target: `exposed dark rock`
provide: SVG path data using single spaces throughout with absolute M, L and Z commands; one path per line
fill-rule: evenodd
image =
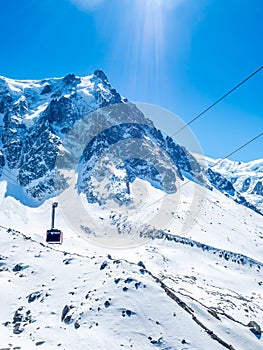
M 2 169 L 5 165 L 5 160 L 2 150 L 0 150 L 0 177 L 2 174 Z
M 208 312 L 214 317 L 219 320 L 221 320 L 216 311 L 212 309 L 208 309 Z
M 51 92 L 52 91 L 52 87 L 48 84 L 46 85 L 45 85 L 41 93 L 41 95 L 47 94 Z
M 11 105 L 13 101 L 13 99 L 8 90 L 4 90 L 2 94 L 0 96 L 0 113 L 3 114 L 11 110 Z
M 65 318 L 68 313 L 71 309 L 73 307 L 71 307 L 67 305 L 65 305 L 65 307 L 63 309 L 61 317 L 61 321 L 64 321 Z
M 63 82 L 67 85 L 70 85 L 75 86 L 81 82 L 79 77 L 78 79 L 74 74 L 69 74 L 63 78 Z
M 247 178 L 243 183 L 242 188 L 240 192 L 247 192 L 249 188 L 251 183 L 251 179 L 249 178 Z
M 237 198 L 234 200 L 239 204 L 241 204 L 261 215 L 263 215 L 263 213 L 255 206 L 249 202 L 248 202 L 244 196 L 241 196 L 238 192 L 237 194 Z
M 14 326 L 13 331 L 14 334 L 19 334 L 23 332 L 24 330 L 24 328 L 20 326 L 22 325 L 20 323 L 16 323 Z
M 231 182 L 229 181 L 220 174 L 221 173 L 216 172 L 209 168 L 207 172 L 208 179 L 215 188 L 222 192 L 226 192 L 232 196 L 235 194 L 235 190 Z
M 259 338 L 260 338 L 262 333 L 261 328 L 258 323 L 254 321 L 250 321 L 247 326 L 249 327 L 250 331 L 254 334 Z
M 138 289 L 140 287 L 141 283 L 142 282 L 136 282 L 135 284 L 135 288 Z
M 161 337 L 157 340 L 153 339 L 150 335 L 148 338 L 150 340 L 151 344 L 156 345 L 157 346 L 162 345 L 162 337 Z
M 255 186 L 252 192 L 252 194 L 255 194 L 263 196 L 263 185 L 262 181 L 258 181 Z
M 101 264 L 100 269 L 101 270 L 102 270 L 106 268 L 108 264 L 107 261 L 105 261 Z
M 66 258 L 68 259 L 64 259 L 63 262 L 65 265 L 68 265 L 72 263 L 74 259 L 72 258 Z
M 64 323 L 67 324 L 69 324 L 73 322 L 72 315 L 66 315 L 64 319 Z
M 42 292 L 41 291 L 37 291 L 35 292 L 34 292 L 30 294 L 27 296 L 28 302 L 29 303 L 33 302 L 38 299 L 42 296 Z
M 23 270 L 24 270 L 30 266 L 26 265 L 22 264 L 24 263 L 18 263 L 20 264 L 16 264 L 14 268 L 11 270 L 14 272 L 19 272 Z
M 74 321 L 73 317 L 72 312 L 71 310 L 75 308 L 73 305 L 67 306 L 69 305 L 65 305 L 65 307 L 63 309 L 61 317 L 61 321 L 65 323 L 66 324 L 70 324 L 74 322 Z
M 146 268 L 143 262 L 141 261 L 139 261 L 138 264 L 138 266 L 142 267 L 143 269 L 147 269 Z
M 74 324 L 74 328 L 76 329 L 80 328 L 80 325 L 77 319 Z
M 128 309 L 126 310 L 126 314 L 129 318 L 130 317 L 135 314 L 134 312 Z
M 110 306 L 110 302 L 108 301 L 109 300 L 105 301 L 104 305 L 106 309 L 107 308 Z
M 107 77 L 103 71 L 97 69 L 97 71 L 96 69 L 93 75 L 98 78 L 102 80 L 104 83 L 109 84 L 108 78 Z
M 26 310 L 25 307 L 22 306 L 15 311 L 13 318 L 12 324 L 14 325 L 13 328 L 13 333 L 15 334 L 19 334 L 23 332 L 25 326 L 33 322 L 30 310 Z
M 36 346 L 39 346 L 44 344 L 46 342 L 44 341 L 38 341 L 37 343 L 36 341 Z
M 124 283 L 128 283 L 129 284 L 135 280 L 132 278 L 127 278 L 124 282 Z

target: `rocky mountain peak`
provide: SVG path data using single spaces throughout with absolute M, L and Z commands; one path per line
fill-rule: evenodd
M 63 83 L 67 84 L 65 85 L 70 85 L 75 86 L 81 82 L 81 79 L 76 77 L 74 74 L 69 74 L 63 78 Z
M 133 152 L 145 149 L 144 156 L 133 155 L 126 146 L 119 149 L 125 157 L 117 164 L 113 156 L 108 163 L 108 174 L 111 174 L 107 188 L 111 189 L 110 198 L 126 202 L 130 192 L 130 184 L 137 178 L 147 181 L 153 186 L 165 192 L 177 191 L 176 179 L 183 181 L 187 178 L 209 188 L 209 182 L 215 188 L 252 209 L 257 207 L 254 202 L 251 206 L 250 199 L 244 196 L 239 196 L 238 191 L 244 191 L 244 186 L 237 189 L 233 183 L 233 171 L 230 179 L 217 169 L 209 170 L 207 174 L 203 167 L 182 145 L 178 145 L 171 137 L 165 136 L 154 125 L 136 106 L 123 97 L 112 87 L 103 71 L 97 69 L 93 75 L 81 78 L 69 73 L 65 78 L 59 78 L 29 81 L 0 78 L 0 116 L 1 132 L 0 155 L 0 173 L 9 183 L 13 182 L 22 189 L 24 196 L 17 198 L 27 203 L 40 204 L 46 199 L 65 188 L 66 183 L 61 179 L 59 188 L 54 188 L 56 164 L 56 160 L 58 156 L 62 157 L 70 151 L 64 141 L 75 126 L 86 118 L 90 118 L 89 127 L 93 132 L 93 138 L 86 143 L 80 158 L 79 190 L 84 192 L 89 200 L 101 202 L 94 183 L 94 171 L 104 171 L 106 162 L 102 162 L 103 153 L 111 152 L 112 147 L 118 149 L 118 145 L 128 140 Z M 99 122 L 104 127 L 100 130 L 92 120 L 94 112 L 103 107 L 104 119 Z M 262 179 L 258 178 L 258 184 L 254 183 L 250 194 L 262 195 Z M 172 173 L 168 168 L 168 163 L 164 161 L 163 154 L 167 155 L 175 169 Z M 13 186 L 9 186 L 8 190 L 10 195 L 17 196 L 18 190 Z M 163 153 L 156 154 L 153 147 L 158 147 Z M 101 170 L 94 166 L 98 163 L 104 164 Z M 71 139 L 70 147 L 77 147 Z M 83 128 L 79 133 L 84 133 Z M 110 170 L 111 164 L 114 171 Z
M 109 81 L 105 73 L 101 70 L 98 69 L 94 71 L 93 76 L 97 77 L 99 79 L 104 83 L 107 85 L 110 85 Z

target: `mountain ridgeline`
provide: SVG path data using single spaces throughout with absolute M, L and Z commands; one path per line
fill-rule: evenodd
M 28 205 L 37 206 L 65 189 L 68 185 L 66 178 L 57 176 L 58 159 L 64 159 L 64 165 L 71 166 L 72 153 L 76 158 L 73 163 L 78 165 L 74 168 L 78 173 L 78 190 L 85 193 L 89 202 L 102 204 L 109 198 L 123 204 L 130 200 L 130 185 L 137 178 L 147 181 L 153 186 L 167 193 L 176 193 L 178 179 L 184 182 L 187 178 L 211 190 L 215 188 L 238 202 L 262 214 L 263 189 L 262 178 L 258 174 L 258 180 L 251 189 L 249 177 L 245 177 L 242 184 L 237 180 L 238 187 L 235 186 L 234 175 L 230 177 L 228 172 L 219 169 L 205 168 L 183 145 L 179 145 L 170 137 L 165 135 L 133 104 L 119 94 L 111 85 L 103 72 L 97 69 L 92 76 L 80 77 L 70 74 L 63 78 L 46 79 L 35 81 L 21 81 L 0 77 L 0 124 L 1 128 L 0 149 L 0 178 L 7 181 L 7 193 Z M 108 198 L 101 196 L 94 182 L 94 177 L 98 183 L 107 177 Z M 80 146 L 84 146 L 81 152 L 71 152 Z M 79 134 L 77 138 L 71 137 L 75 133 Z

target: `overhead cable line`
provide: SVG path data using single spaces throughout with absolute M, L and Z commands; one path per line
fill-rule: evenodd
M 223 161 L 224 160 L 228 158 L 239 151 L 240 150 L 244 148 L 251 143 L 263 135 L 263 132 L 259 133 L 259 134 L 248 141 L 233 151 L 225 156 L 224 158 L 220 159 L 214 164 L 210 167 L 213 167 L 217 165 Z
M 241 86 L 258 73 L 263 69 L 263 66 L 261 66 L 244 79 L 230 90 L 222 96 L 200 113 L 196 116 L 174 133 L 171 136 L 172 138 L 178 134 L 186 128 L 191 124 L 202 116 L 206 113 L 216 105 Z M 140 160 L 144 160 L 148 157 L 147 156 L 146 154 L 145 156 L 136 161 L 134 165 L 136 166 L 139 162 Z M 154 155 L 156 154 L 156 151 L 155 150 Z
M 230 90 L 213 103 L 182 127 L 173 134 L 172 133 L 171 137 L 174 137 L 188 126 L 198 119 L 206 113 L 225 98 L 236 90 L 263 69 L 263 66 L 260 66 L 260 67 L 235 86 Z M 213 165 L 210 167 L 213 167 L 217 165 L 225 159 L 234 154 L 251 143 L 258 138 L 263 135 L 263 132 L 253 138 L 230 153 Z M 6 174 L 4 175 L 12 181 L 20 185 L 20 183 L 16 180 L 12 179 Z M 15 176 L 7 169 L 3 169 L 3 172 L 8 171 L 11 176 Z M 187 184 L 190 180 L 186 181 L 181 187 Z M 158 200 L 153 203 L 148 206 L 150 206 L 159 201 L 160 200 Z M 47 200 L 48 202 L 52 202 L 48 199 Z M 142 158 L 145 159 L 146 157 Z
M 183 130 L 188 126 L 198 119 L 206 113 L 216 105 L 232 93 L 245 83 L 254 76 L 258 73 L 263 69 L 263 66 L 261 66 L 247 77 L 239 83 L 226 93 L 200 113 L 192 119 L 186 124 L 173 134 L 172 137 L 175 136 Z
M 257 139 L 263 135 L 263 132 L 261 132 L 261 133 L 251 139 L 235 149 L 224 157 L 220 159 L 214 164 L 209 167 L 211 168 L 219 164 L 230 156 L 236 153 L 240 150 L 244 148 Z M 165 194 L 162 198 L 158 199 L 155 201 L 146 206 L 144 209 L 147 209 L 153 205 L 159 202 L 168 196 L 169 196 L 169 194 Z M 181 186 L 177 187 L 177 190 L 180 189 L 192 181 L 190 180 L 185 181 Z

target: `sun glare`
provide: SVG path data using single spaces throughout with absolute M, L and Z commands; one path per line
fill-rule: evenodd
M 145 96 L 149 96 L 149 89 L 157 101 L 161 83 L 166 82 L 166 54 L 169 43 L 168 29 L 171 24 L 171 20 L 174 9 L 184 0 L 123 0 L 118 3 L 118 8 L 112 6 L 112 12 L 107 14 L 107 18 L 100 22 L 100 27 L 105 28 L 105 33 L 109 40 L 114 42 L 114 51 L 112 57 L 112 65 L 115 65 L 121 53 L 123 63 L 120 68 L 122 76 L 127 77 L 127 84 L 131 98 L 133 94 L 139 96 L 143 100 Z M 104 4 L 108 3 L 104 0 Z
M 133 73 L 133 81 L 134 89 L 138 89 L 138 81 L 142 79 L 141 72 L 144 72 L 144 85 L 145 89 L 153 89 L 157 90 L 157 86 L 158 79 L 161 73 L 160 67 L 165 50 L 165 36 L 166 14 L 170 0 L 134 0 L 134 8 L 131 15 L 132 17 L 132 22 L 130 27 L 132 39 L 130 43 L 129 53 L 127 59 L 131 66 L 129 71 Z
M 145 3 L 149 3 L 150 6 L 156 6 L 163 7 L 167 9 L 171 9 L 175 6 L 179 4 L 179 3 L 184 0 L 145 0 Z

